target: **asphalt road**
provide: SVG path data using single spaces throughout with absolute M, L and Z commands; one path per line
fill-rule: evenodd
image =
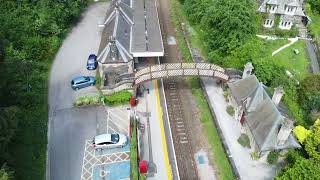
M 97 25 L 103 17 L 108 6 L 107 2 L 92 4 L 83 15 L 82 20 L 73 29 L 65 40 L 56 56 L 51 70 L 49 86 L 49 110 L 48 143 L 47 180 L 79 180 L 81 175 L 81 168 L 83 157 L 83 152 L 86 139 L 91 139 L 97 132 L 97 122 L 104 118 L 105 112 L 104 108 L 90 107 L 92 108 L 73 108 L 72 103 L 76 96 L 94 93 L 98 91 L 93 87 L 86 88 L 78 91 L 73 91 L 70 87 L 70 82 L 73 77 L 80 75 L 95 75 L 95 72 L 86 70 L 86 62 L 87 58 L 90 53 L 97 53 L 100 40 L 100 29 Z

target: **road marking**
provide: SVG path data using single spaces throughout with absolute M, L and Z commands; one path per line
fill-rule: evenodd
M 158 108 L 158 116 L 160 121 L 160 125 L 162 141 L 164 153 L 165 162 L 167 174 L 167 178 L 168 180 L 172 180 L 172 177 L 171 170 L 169 162 L 168 153 L 167 147 L 165 134 L 164 130 L 162 114 L 162 109 L 160 103 L 160 99 L 158 87 L 157 81 L 154 81 L 156 95 L 156 99 Z

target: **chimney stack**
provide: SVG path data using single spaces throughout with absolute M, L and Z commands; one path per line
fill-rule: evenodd
M 254 68 L 251 62 L 249 62 L 244 65 L 244 70 L 242 75 L 242 79 L 246 78 L 247 76 L 251 75 L 252 71 Z
M 278 106 L 281 100 L 281 99 L 285 92 L 284 91 L 283 87 L 279 86 L 280 87 L 275 88 L 274 95 L 273 93 L 272 100 L 276 106 Z
M 288 138 L 294 126 L 293 125 L 293 121 L 290 120 L 284 117 L 283 116 L 284 120 L 281 125 L 280 129 L 277 136 L 277 144 L 281 146 L 282 145 L 284 145 Z

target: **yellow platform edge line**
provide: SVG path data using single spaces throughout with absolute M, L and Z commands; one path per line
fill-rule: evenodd
M 162 114 L 163 116 L 162 109 L 160 103 L 160 97 L 158 87 L 158 81 L 154 81 L 155 86 L 156 98 L 158 110 L 158 116 L 160 121 L 160 125 L 162 141 L 165 159 L 165 163 L 167 175 L 168 180 L 172 180 L 171 170 L 169 162 L 167 146 L 166 142 L 166 138 L 164 128 Z

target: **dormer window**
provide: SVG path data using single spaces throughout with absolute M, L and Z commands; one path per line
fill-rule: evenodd
M 271 13 L 275 13 L 277 9 L 277 5 L 270 5 L 272 4 L 268 5 L 268 11 Z
M 288 14 L 293 14 L 295 12 L 296 8 L 297 7 L 291 6 L 285 6 L 285 13 Z

